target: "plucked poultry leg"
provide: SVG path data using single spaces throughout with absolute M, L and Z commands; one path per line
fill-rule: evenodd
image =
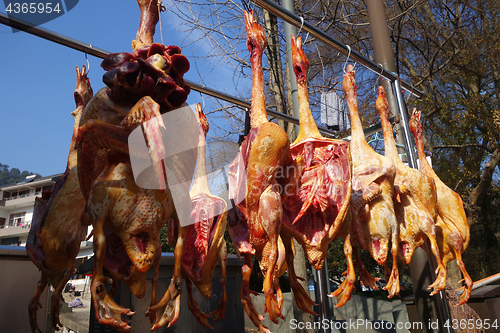
M 223 291 L 218 310 L 214 312 L 218 321 L 224 317 L 227 298 L 225 286 L 226 274 L 227 251 L 224 237 L 227 221 L 227 204 L 223 199 L 211 194 L 208 183 L 206 161 L 206 136 L 209 129 L 209 124 L 203 112 L 200 104 L 195 104 L 195 112 L 199 129 L 197 168 L 194 182 L 190 191 L 191 203 L 191 216 L 190 223 L 187 227 L 186 249 L 182 261 L 183 275 L 186 281 L 188 294 L 188 306 L 201 325 L 213 329 L 206 318 L 212 317 L 202 312 L 192 297 L 192 282 L 206 299 L 210 298 L 212 294 L 212 275 L 218 261 L 221 265 L 222 273 L 221 279 Z
M 365 139 L 361 121 L 359 117 L 357 105 L 357 88 L 355 84 L 353 66 L 349 65 L 343 81 L 343 86 L 350 114 L 352 131 L 350 145 L 353 168 L 353 193 L 351 197 L 352 223 L 352 230 L 358 242 L 364 250 L 366 248 L 379 265 L 386 265 L 390 241 L 392 242 L 391 251 L 393 261 L 392 272 L 386 286 L 389 292 L 389 298 L 400 292 L 399 277 L 397 264 L 398 240 L 397 224 L 392 200 L 394 188 L 394 181 L 396 170 L 392 161 L 386 157 L 376 153 L 368 144 Z
M 157 319 L 151 329 L 151 330 L 155 330 L 163 326 L 168 323 L 168 327 L 174 324 L 178 319 L 180 312 L 180 296 L 182 291 L 181 270 L 181 262 L 184 251 L 187 227 L 179 227 L 176 244 L 174 251 L 175 262 L 174 265 L 174 271 L 170 285 L 160 301 L 156 304 L 150 307 L 146 313 L 146 316 L 152 316 Z
M 428 162 L 425 155 L 423 140 L 422 126 L 420 122 L 420 115 L 422 114 L 414 109 L 410 121 L 410 129 L 415 137 L 417 150 L 420 163 L 420 171 L 426 175 L 434 179 L 436 185 L 437 199 L 437 213 L 436 224 L 437 242 L 442 260 L 445 268 L 449 261 L 456 259 L 463 276 L 465 283 L 464 291 L 460 297 L 459 305 L 466 303 L 469 299 L 472 288 L 473 282 L 466 270 L 462 258 L 462 254 L 466 249 L 470 240 L 470 231 L 462 200 L 459 194 L 453 191 L 440 180 Z M 446 270 L 437 272 L 446 282 Z
M 292 156 L 302 168 L 298 170 L 300 180 L 297 189 L 290 194 L 284 205 L 284 216 L 281 233 L 283 238 L 287 235 L 294 236 L 303 247 L 312 266 L 318 270 L 323 266 L 329 243 L 341 235 L 347 240 L 350 232 L 350 218 L 349 205 L 351 194 L 351 169 L 349 145 L 346 141 L 323 138 L 320 134 L 310 110 L 307 81 L 309 62 L 303 51 L 300 36 L 296 40 L 292 34 L 292 50 L 294 71 L 297 79 L 299 103 L 300 130 L 297 138 L 290 148 Z M 351 269 L 352 265 L 348 264 L 346 278 L 338 290 L 330 296 L 338 296 L 337 306 L 341 306 L 349 300 L 353 290 L 355 278 L 355 272 Z M 290 283 L 300 308 L 309 313 L 313 313 L 310 306 L 314 302 L 305 294 L 294 273 L 289 275 Z M 348 263 L 352 263 L 352 252 L 349 244 L 345 248 L 345 253 Z M 294 256 L 287 254 L 289 270 Z
M 312 310 L 311 305 L 316 305 L 309 295 L 304 289 L 299 282 L 299 280 L 303 280 L 303 278 L 296 275 L 293 262 L 294 258 L 293 244 L 291 236 L 287 233 L 283 233 L 283 240 L 285 247 L 286 258 L 288 269 L 288 273 L 290 288 L 292 289 L 295 301 L 299 309 L 303 311 L 311 314 L 316 316 L 319 315 Z
M 29 305 L 29 311 L 30 325 L 33 332 L 39 332 L 36 321 L 36 313 L 39 303 L 39 298 L 49 279 L 55 290 L 51 300 L 51 324 L 56 329 L 63 326 L 59 320 L 59 307 L 62 290 L 73 273 L 73 264 L 80 247 L 82 224 L 82 216 L 86 202 L 80 190 L 77 169 L 77 163 L 75 143 L 78 135 L 79 121 L 85 107 L 92 97 L 93 93 L 87 76 L 85 66 L 80 70 L 76 67 L 77 82 L 74 94 L 76 109 L 71 113 L 75 119 L 72 140 L 70 146 L 66 171 L 56 183 L 51 193 L 44 193 L 42 198 L 36 198 L 33 220 L 26 246 L 27 252 L 30 258 L 41 271 L 42 276 L 36 292 Z
M 261 316 L 256 312 L 252 302 L 248 281 L 251 273 L 251 255 L 255 254 L 265 277 L 263 289 L 265 296 L 265 309 L 269 314 L 270 319 L 275 323 L 281 316 L 281 297 L 275 295 L 276 280 L 282 271 L 279 258 L 286 258 L 280 251 L 280 230 L 282 214 L 282 203 L 286 197 L 285 189 L 289 185 L 294 188 L 296 184 L 289 184 L 290 179 L 285 173 L 286 167 L 297 168 L 290 154 L 290 149 L 287 134 L 274 123 L 268 122 L 265 103 L 262 62 L 262 55 L 267 43 L 264 31 L 254 18 L 253 11 L 245 12 L 245 22 L 247 33 L 247 45 L 250 52 L 253 78 L 251 116 L 251 130 L 242 144 L 239 154 L 231 165 L 229 174 L 230 180 L 230 198 L 234 200 L 240 212 L 239 219 L 229 224 L 229 232 L 237 250 L 244 256 L 243 277 L 241 293 L 241 301 L 248 315 L 254 324 L 262 330 L 268 330 L 260 322 Z
M 429 287 L 433 289 L 431 295 L 436 294 L 446 286 L 445 273 L 446 269 L 442 262 L 436 240 L 435 220 L 437 212 L 436 207 L 437 203 L 435 182 L 432 178 L 415 169 L 407 167 L 400 159 L 397 150 L 391 125 L 389 121 L 389 108 L 383 87 L 379 87 L 376 107 L 380 116 L 384 135 L 385 155 L 394 162 L 396 169 L 396 177 L 394 183 L 395 198 L 394 203 L 399 229 L 399 255 L 406 264 L 410 262 L 415 249 L 423 245 L 427 237 L 430 241 L 432 252 L 436 259 L 438 267 L 436 272 L 438 275 L 436 281 Z

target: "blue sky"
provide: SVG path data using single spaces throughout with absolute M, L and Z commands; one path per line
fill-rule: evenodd
M 0 148 L 0 163 L 46 176 L 64 172 L 74 121 L 70 113 L 75 107 L 73 96 L 76 82 L 75 66 L 87 65 L 85 54 L 23 32 L 13 33 L 10 27 L 0 25 L 0 40 L 3 48 L 0 54 L 0 134 L 2 141 Z M 131 42 L 135 37 L 139 22 L 139 9 L 135 0 L 108 0 L 104 1 L 86 0 L 78 3 L 70 12 L 40 26 L 58 33 L 111 52 L 131 51 Z M 191 63 L 191 69 L 185 76 L 189 81 L 200 82 L 193 57 L 210 53 L 210 44 L 202 42 L 187 45 L 196 37 L 196 33 L 189 36 L 177 30 L 177 17 L 167 11 L 161 14 L 163 41 L 166 45 L 174 44 L 182 47 L 182 53 L 186 55 Z M 227 75 L 232 75 L 232 69 L 219 65 L 218 70 L 210 74 L 205 82 L 207 86 L 232 94 L 236 91 Z M 104 72 L 100 66 L 101 59 L 88 55 L 90 66 L 89 77 L 94 93 L 104 86 L 101 79 Z M 189 104 L 201 101 L 200 94 L 193 91 L 188 100 Z M 154 41 L 160 42 L 160 30 L 158 24 Z M 203 69 L 210 67 L 203 63 L 197 68 L 203 76 Z M 242 87 L 249 87 L 251 82 L 240 82 Z M 5 7 L 1 4 L 0 11 L 5 13 Z

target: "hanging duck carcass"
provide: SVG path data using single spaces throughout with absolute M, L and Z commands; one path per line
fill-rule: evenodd
M 138 0 L 141 13 L 140 27 L 133 43 L 133 53 L 126 52 L 110 54 L 100 65 L 107 71 L 102 78 L 107 87 L 101 89 L 88 104 L 81 118 L 78 140 L 79 176 L 82 191 L 87 201 L 85 215 L 93 226 L 94 238 L 94 268 L 91 288 L 97 321 L 119 331 L 128 331 L 132 328 L 121 315 L 133 315 L 132 311 L 117 304 L 112 297 L 116 289 L 117 279 L 125 282 L 136 297 L 144 297 L 146 273 L 153 266 L 153 292 L 150 308 L 147 313 L 153 323 L 152 330 L 167 324 L 172 325 L 178 319 L 180 308 L 181 278 L 181 262 L 184 246 L 186 226 L 180 227 L 164 166 L 165 149 L 160 130 L 164 127 L 161 115 L 183 105 L 190 91 L 182 76 L 189 68 L 189 62 L 178 47 L 153 43 L 153 37 L 159 16 L 159 7 L 156 1 Z M 134 180 L 127 142 L 130 133 L 141 125 L 160 190 L 140 188 Z M 171 282 L 160 302 L 156 301 L 159 263 L 161 252 L 159 231 L 170 218 L 178 225 L 178 236 L 175 249 L 175 265 Z M 175 170 L 177 177 L 187 182 L 192 180 L 196 158 L 196 149 L 183 156 L 184 165 L 178 164 Z M 105 285 L 111 282 L 113 286 L 109 295 Z M 110 272 L 112 279 L 104 276 L 103 268 Z

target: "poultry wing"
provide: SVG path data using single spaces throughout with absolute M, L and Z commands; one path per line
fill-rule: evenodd
M 443 264 L 436 240 L 436 231 L 435 222 L 437 211 L 436 185 L 433 179 L 416 169 L 406 166 L 399 157 L 394 138 L 392 127 L 389 121 L 389 108 L 383 87 L 379 87 L 376 108 L 380 116 L 384 135 L 385 155 L 393 161 L 396 168 L 396 175 L 394 183 L 394 206 L 399 229 L 399 256 L 406 264 L 410 263 L 414 250 L 423 245 L 428 237 L 432 252 L 438 265 L 436 273 L 437 277 L 435 282 L 428 287 L 433 290 L 430 295 L 434 295 L 446 287 L 446 268 Z
M 159 232 L 169 219 L 179 224 L 171 192 L 166 181 L 165 160 L 165 149 L 160 128 L 165 128 L 160 114 L 170 111 L 184 103 L 190 90 L 183 80 L 183 75 L 189 68 L 189 62 L 180 52 L 180 48 L 153 43 L 153 37 L 159 14 L 155 1 L 138 0 L 141 13 L 140 27 L 133 45 L 133 53 L 122 52 L 108 55 L 101 65 L 106 72 L 102 78 L 107 87 L 100 90 L 88 104 L 81 119 L 78 143 L 79 175 L 82 191 L 87 200 L 86 214 L 93 225 L 95 262 L 91 288 L 97 320 L 118 331 L 130 331 L 131 327 L 121 316 L 134 314 L 130 309 L 121 307 L 112 298 L 116 288 L 117 280 L 122 280 L 128 285 L 132 293 L 138 297 L 144 297 L 146 273 L 153 265 L 153 293 L 147 314 L 154 323 L 152 330 L 167 324 L 172 325 L 178 318 L 180 309 L 181 277 L 181 264 L 186 228 L 180 226 L 176 243 L 174 272 L 170 285 L 160 301 L 156 302 L 159 262 L 161 255 Z M 159 190 L 139 187 L 134 180 L 127 142 L 128 136 L 138 125 L 142 128 L 154 169 L 152 177 L 156 176 Z M 186 164 L 177 175 L 185 181 L 192 179 L 196 157 L 196 151 L 183 157 Z M 105 277 L 103 271 L 104 266 L 110 273 L 112 278 Z M 109 295 L 106 289 L 106 282 L 113 285 Z
M 262 55 L 267 43 L 266 34 L 254 18 L 253 11 L 244 12 L 247 35 L 247 46 L 250 53 L 253 79 L 251 109 L 251 129 L 240 148 L 240 152 L 231 164 L 229 172 L 230 198 L 237 205 L 239 218 L 230 220 L 228 230 L 236 250 L 243 255 L 244 259 L 241 293 L 241 301 L 248 316 L 259 329 L 268 332 L 267 328 L 260 322 L 264 318 L 257 313 L 252 301 L 249 281 L 252 269 L 252 253 L 256 256 L 264 276 L 265 309 L 273 322 L 278 323 L 278 317 L 284 318 L 281 313 L 283 298 L 278 282 L 278 278 L 285 268 L 285 251 L 280 234 L 282 215 L 282 203 L 286 200 L 287 194 L 284 188 L 294 188 L 298 177 L 298 173 L 287 174 L 286 169 L 297 170 L 297 166 L 291 156 L 288 136 L 281 128 L 267 119 L 264 90 L 262 62 Z
M 293 159 L 305 164 L 297 190 L 290 195 L 283 206 L 283 218 L 281 235 L 287 248 L 287 261 L 289 272 L 289 281 L 299 308 L 307 312 L 312 313 L 310 306 L 313 302 L 298 283 L 293 267 L 293 254 L 288 246 L 290 237 L 294 236 L 303 247 L 312 266 L 318 270 L 323 266 L 329 244 L 341 234 L 344 239 L 344 250 L 347 261 L 346 277 L 340 286 L 331 296 L 336 296 L 338 301 L 336 308 L 344 305 L 350 298 L 354 287 L 355 273 L 352 258 L 352 250 L 350 238 L 351 216 L 349 205 L 351 194 L 351 169 L 349 145 L 346 141 L 326 138 L 322 137 L 316 125 L 310 109 L 307 82 L 307 75 L 309 68 L 309 61 L 304 54 L 300 36 L 295 40 L 292 34 L 292 45 L 293 67 L 297 79 L 299 104 L 300 130 L 297 138 L 290 148 Z
M 41 198 L 35 198 L 33 220 L 26 245 L 28 256 L 41 271 L 41 277 L 36 291 L 29 304 L 29 319 L 32 332 L 41 332 L 37 325 L 36 316 L 37 309 L 41 306 L 38 300 L 49 280 L 54 289 L 51 299 L 51 325 L 58 331 L 58 326 L 62 327 L 59 317 L 59 302 L 63 289 L 73 273 L 74 261 L 79 251 L 82 234 L 82 215 L 86 202 L 80 190 L 78 178 L 75 143 L 78 133 L 78 126 L 80 118 L 85 107 L 92 97 L 93 93 L 87 75 L 85 66 L 80 70 L 76 67 L 77 82 L 74 94 L 76 108 L 72 113 L 75 121 L 66 170 L 62 176 L 55 184 L 52 192 L 44 191 Z
M 473 282 L 466 269 L 462 258 L 462 254 L 468 246 L 470 239 L 470 231 L 462 200 L 459 194 L 452 190 L 440 180 L 428 162 L 425 155 L 423 139 L 422 126 L 420 120 L 421 113 L 414 109 L 410 120 L 410 128 L 415 138 L 418 156 L 420 163 L 420 170 L 426 175 L 434 179 L 436 185 L 437 199 L 437 211 L 436 226 L 437 242 L 442 260 L 445 267 L 451 260 L 456 259 L 456 262 L 462 273 L 465 283 L 464 291 L 460 297 L 460 301 L 457 306 L 466 303 L 469 299 L 472 288 Z M 445 271 L 444 279 L 446 282 L 446 269 Z
M 399 275 L 397 263 L 398 249 L 398 232 L 393 203 L 394 181 L 396 170 L 394 164 L 390 159 L 375 152 L 366 142 L 361 121 L 359 117 L 357 103 L 357 88 L 354 77 L 355 73 L 352 65 L 348 65 L 344 76 L 343 85 L 351 120 L 351 134 L 350 149 L 352 158 L 353 170 L 352 182 L 353 192 L 351 197 L 352 229 L 356 239 L 363 249 L 367 249 L 370 254 L 378 264 L 385 266 L 388 277 L 386 288 L 389 292 L 389 298 L 400 292 Z M 356 261 L 360 275 L 365 285 L 370 288 L 377 289 L 374 278 L 369 275 L 360 262 L 356 247 L 355 252 L 357 260 Z M 388 275 L 387 261 L 389 245 L 391 241 L 392 269 Z

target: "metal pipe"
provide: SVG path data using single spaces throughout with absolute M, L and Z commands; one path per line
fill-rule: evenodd
M 33 26 L 26 22 L 21 20 L 9 17 L 5 13 L 0 13 L 0 23 L 8 26 L 31 34 L 42 38 L 74 49 L 100 58 L 105 58 L 110 52 L 101 49 L 88 44 L 83 43 L 79 41 L 57 33 L 50 30 L 35 26 Z
M 100 58 L 104 59 L 110 52 L 101 49 L 74 39 L 68 37 L 40 27 L 33 27 L 24 21 L 8 17 L 8 16 L 0 12 L 0 23 L 8 26 L 59 44 L 85 53 Z M 221 99 L 239 106 L 246 109 L 250 109 L 252 103 L 227 94 L 194 82 L 189 80 L 184 81 L 194 90 L 216 98 Z M 268 109 L 267 111 L 268 115 L 296 124 L 299 124 L 299 119 Z M 318 127 L 319 131 L 323 134 L 335 137 L 338 134 L 323 127 Z
M 329 302 L 326 295 L 330 293 L 328 281 L 328 275 L 325 267 L 325 270 L 322 269 L 318 270 L 314 269 L 315 272 L 318 289 L 316 302 L 318 303 L 319 307 L 320 321 L 322 324 L 325 320 L 329 322 Z M 321 329 L 324 333 L 328 332 L 325 326 Z M 327 266 L 324 263 L 323 267 Z M 319 332 L 320 330 L 316 331 Z
M 284 25 L 287 53 L 286 51 L 287 69 L 289 72 L 290 83 L 289 81 L 292 98 L 293 116 L 297 118 L 299 117 L 299 111 L 298 88 L 296 78 L 293 68 L 293 62 L 291 42 L 291 34 L 297 37 L 297 32 L 295 27 L 285 21 Z M 282 3 L 285 8 L 291 12 L 295 11 L 294 10 L 294 0 L 283 0 Z M 297 136 L 299 132 L 299 124 L 295 124 L 295 130 Z
M 360 63 L 377 74 L 391 81 L 398 79 L 397 75 L 381 67 L 374 62 L 368 59 L 357 52 L 352 50 L 342 43 L 334 39 L 312 25 L 306 22 L 302 22 L 299 17 L 270 0 L 256 0 L 256 4 L 267 10 L 287 22 L 297 27 L 302 26 L 303 30 L 308 32 L 317 39 L 333 47 L 337 50 L 347 55 L 354 60 Z M 401 86 L 407 91 L 419 98 L 423 98 L 423 93 L 411 85 L 401 81 Z
M 393 91 L 398 107 L 400 113 L 404 139 L 407 150 L 408 163 L 410 167 L 417 168 L 417 162 L 413 143 L 411 140 L 408 115 L 403 97 L 401 91 L 402 90 L 398 79 L 393 82 Z M 435 297 L 437 302 L 439 322 L 442 325 L 447 322 L 451 322 L 451 315 L 444 290 L 441 290 Z M 424 261 L 427 256 L 430 269 L 429 274 L 433 281 L 436 279 L 436 275 L 437 263 L 435 259 L 432 255 L 432 250 L 429 240 L 425 240 L 425 249 L 427 253 L 423 252 L 415 252 L 412 256 L 421 256 L 420 260 Z M 428 295 L 419 299 L 416 289 L 421 288 L 426 288 L 418 283 L 414 283 L 415 299 L 416 303 L 419 302 L 431 303 Z M 452 333 L 453 329 L 449 326 L 442 326 L 444 332 Z M 410 270 L 415 270 L 413 259 L 410 265 Z M 424 296 L 424 293 L 419 293 L 420 295 Z M 424 320 L 424 325 L 426 324 Z
M 409 126 L 409 122 L 408 115 L 406 107 L 403 96 L 401 92 L 401 88 L 399 79 L 394 80 L 393 90 L 394 96 L 396 101 L 401 119 L 400 123 L 403 130 L 404 142 L 407 149 L 407 153 L 409 166 L 413 168 L 417 168 L 416 156 L 415 154 L 414 145 L 411 139 Z

